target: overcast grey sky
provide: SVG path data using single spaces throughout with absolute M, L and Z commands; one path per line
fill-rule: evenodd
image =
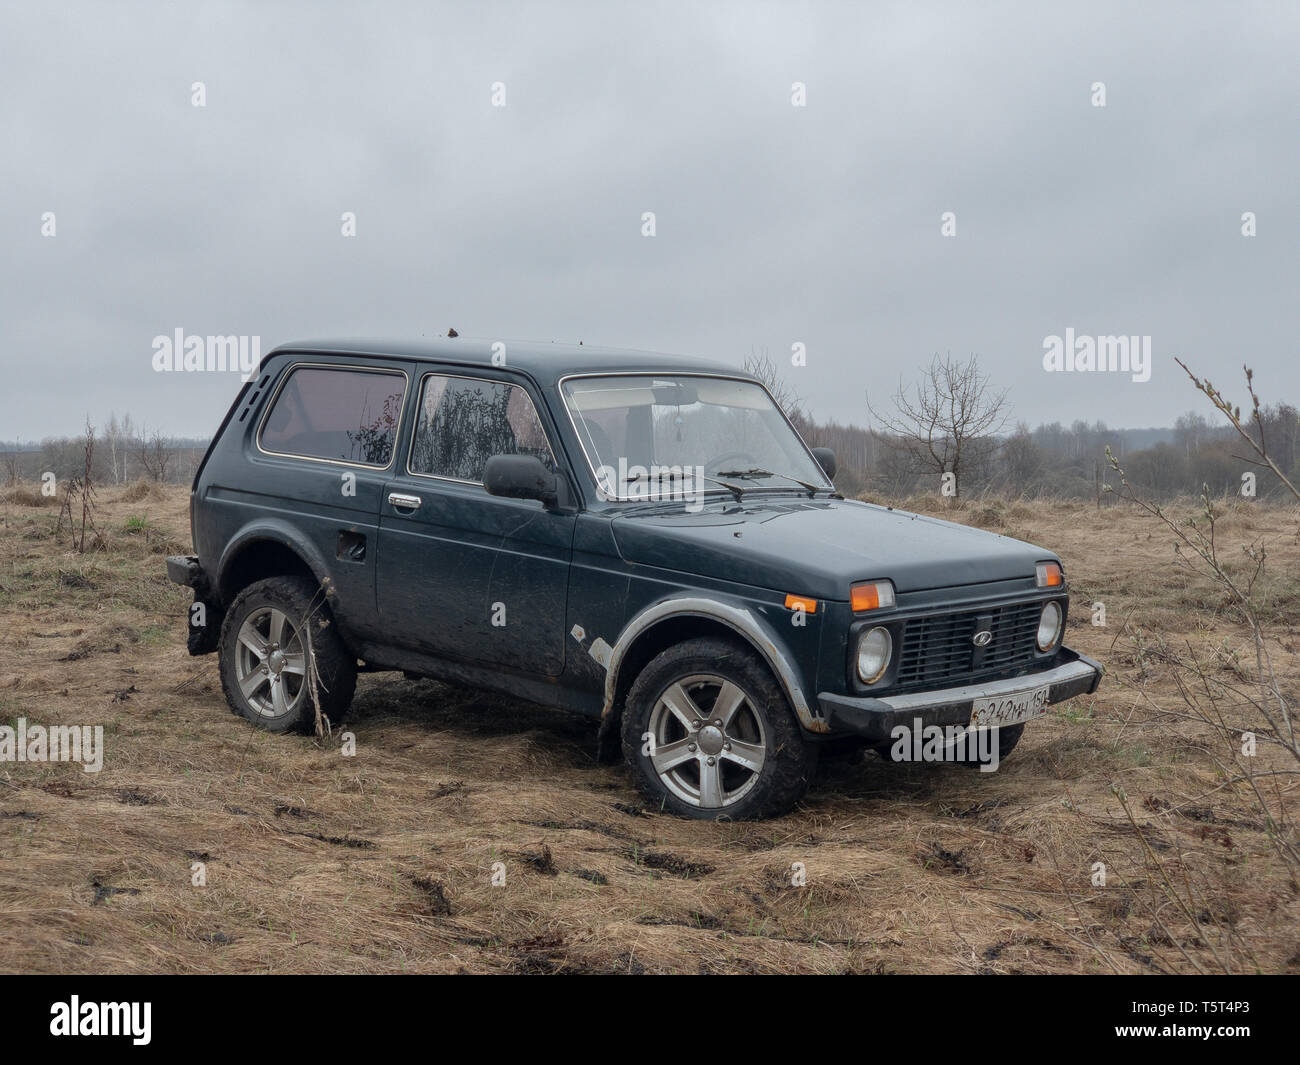
M 757 349 L 788 365 L 792 344 L 805 343 L 808 363 L 787 373 L 816 416 L 867 422 L 864 393 L 881 399 L 936 352 L 978 353 L 996 385 L 1009 387 L 1015 415 L 1030 422 L 1099 418 L 1116 427 L 1166 424 L 1198 402 L 1171 359 L 1176 353 L 1235 393 L 1242 361 L 1250 361 L 1265 394 L 1300 401 L 1296 338 L 1300 325 L 1300 4 L 468 3 L 31 3 L 0 6 L 0 361 L 0 440 L 70 433 L 116 409 L 173 435 L 212 433 L 239 386 L 235 375 L 153 372 L 151 340 L 161 333 L 260 335 L 263 349 L 303 336 L 444 334 L 573 341 L 741 360 Z M 1044 339 L 1070 327 L 1080 334 L 1150 335 L 1155 363 L 1148 383 L 1125 374 L 1044 372 Z M 342 213 L 355 212 L 357 236 L 341 236 Z M 806 107 L 792 106 L 792 83 L 806 84 Z M 1241 235 L 1245 211 L 1256 213 L 1257 236 Z M 192 106 L 192 83 L 204 82 L 207 106 Z M 645 211 L 655 212 L 656 236 L 641 236 Z M 956 236 L 940 235 L 947 211 L 956 213 Z M 45 212 L 55 213 L 56 236 L 41 234 Z M 505 84 L 505 107 L 493 107 L 493 83 Z M 1105 107 L 1094 106 L 1094 82 L 1105 83 Z

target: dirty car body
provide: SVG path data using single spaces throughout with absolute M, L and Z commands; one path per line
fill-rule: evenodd
M 190 652 L 220 652 L 222 680 L 233 709 L 275 732 L 343 715 L 359 670 L 393 670 L 504 692 L 599 718 L 602 751 L 624 751 L 640 784 L 664 807 L 688 817 L 755 817 L 783 813 L 803 791 L 824 741 L 841 738 L 885 750 L 899 726 L 997 727 L 1009 736 L 1053 703 L 1096 689 L 1101 668 L 1062 644 L 1069 597 L 1060 560 L 1049 551 L 985 531 L 838 496 L 832 485 L 833 455 L 809 450 L 758 380 L 727 366 L 671 356 L 460 338 L 424 343 L 357 340 L 296 342 L 272 351 L 235 400 L 195 477 L 190 510 L 196 554 L 168 559 L 171 579 L 194 588 Z M 315 700 L 308 681 L 313 660 L 320 683 Z

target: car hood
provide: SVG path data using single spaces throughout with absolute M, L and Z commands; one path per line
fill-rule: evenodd
M 847 599 L 851 581 L 890 578 L 900 593 L 1034 576 L 1036 562 L 1057 557 L 1035 546 L 986 531 L 904 511 L 851 500 L 792 500 L 787 497 L 710 506 L 699 512 L 644 510 L 618 515 L 611 524 L 620 553 L 628 562 L 827 599 Z

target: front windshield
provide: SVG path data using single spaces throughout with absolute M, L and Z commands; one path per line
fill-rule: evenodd
M 613 499 L 678 499 L 701 492 L 778 488 L 797 492 L 832 489 L 825 475 L 766 391 L 754 382 L 717 377 L 681 375 L 621 375 L 571 378 L 564 382 L 561 391 L 602 493 Z

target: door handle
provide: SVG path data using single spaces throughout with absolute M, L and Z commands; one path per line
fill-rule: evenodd
M 421 497 L 414 495 L 395 492 L 390 492 L 388 496 L 388 501 L 391 505 L 400 510 L 414 510 L 419 508 L 422 502 Z

